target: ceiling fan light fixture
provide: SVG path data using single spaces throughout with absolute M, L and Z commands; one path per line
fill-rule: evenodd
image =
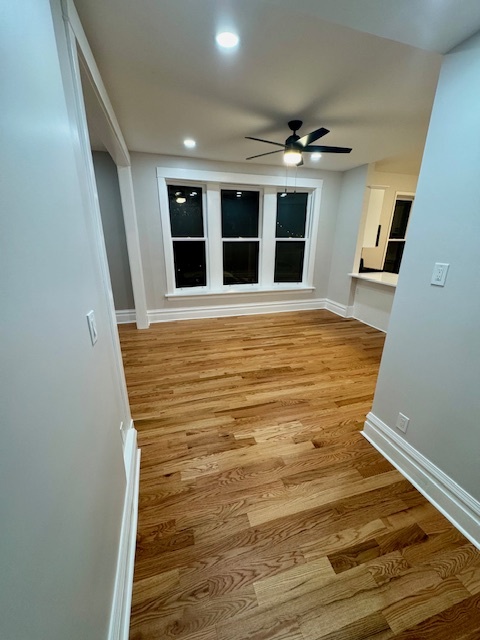
M 284 153 L 284 163 L 290 166 L 295 166 L 299 164 L 302 160 L 302 156 L 301 152 L 295 149 L 287 149 Z

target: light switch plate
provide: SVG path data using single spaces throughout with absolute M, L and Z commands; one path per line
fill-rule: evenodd
M 87 319 L 90 335 L 92 345 L 93 345 L 97 342 L 98 336 L 96 322 L 94 312 L 92 309 L 87 315 Z
M 431 281 L 432 285 L 444 287 L 449 266 L 449 264 L 445 263 L 435 263 Z

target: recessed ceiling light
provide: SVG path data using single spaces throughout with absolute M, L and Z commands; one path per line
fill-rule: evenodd
M 318 161 L 322 156 L 323 155 L 319 152 L 313 152 L 310 156 L 311 160 L 316 161 Z
M 191 149 L 191 148 L 195 148 L 196 144 L 195 140 L 188 138 L 183 141 L 184 146 Z
M 216 39 L 217 44 L 223 48 L 232 48 L 237 46 L 239 42 L 239 37 L 235 33 L 229 32 L 224 32 L 217 34 Z

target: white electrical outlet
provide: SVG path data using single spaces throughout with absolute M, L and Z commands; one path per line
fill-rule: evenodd
M 89 327 L 90 336 L 92 345 L 93 345 L 97 342 L 98 336 L 96 322 L 94 312 L 92 309 L 87 315 L 88 329 Z
M 444 287 L 449 266 L 449 264 L 445 263 L 435 263 L 431 281 L 432 285 Z
M 396 424 L 397 429 L 398 429 L 404 433 L 406 433 L 408 426 L 409 422 L 409 418 L 400 412 L 397 419 Z

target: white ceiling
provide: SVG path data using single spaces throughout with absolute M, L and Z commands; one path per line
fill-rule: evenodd
M 415 0 L 415 12 L 405 10 L 413 4 L 400 0 L 136 0 L 76 0 L 76 6 L 130 150 L 238 162 L 253 154 L 275 150 L 268 145 L 243 139 L 248 135 L 283 142 L 288 135 L 287 120 L 303 119 L 302 135 L 323 125 L 332 131 L 320 143 L 354 147 L 351 155 L 324 155 L 320 162 L 307 161 L 305 166 L 341 171 L 378 160 L 409 172 L 420 161 L 441 60 L 441 54 L 480 28 L 480 0 Z M 213 42 L 217 30 L 236 30 L 242 41 L 237 51 L 221 53 Z M 281 153 L 254 161 L 282 165 Z M 197 140 L 196 150 L 186 150 L 181 141 L 188 136 Z

